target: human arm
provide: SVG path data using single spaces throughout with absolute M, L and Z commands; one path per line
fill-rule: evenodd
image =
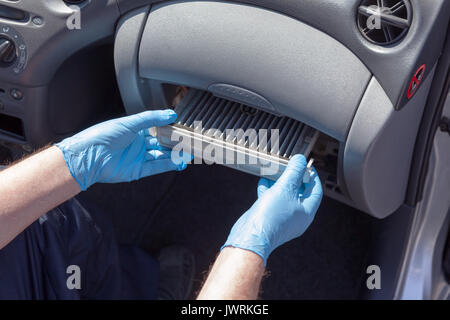
M 38 153 L 0 172 L 0 250 L 4 247 L 26 228 L 43 214 L 79 193 L 81 189 L 68 170 L 61 152 L 58 148 L 53 146 Z
M 150 136 L 147 129 L 151 127 L 167 125 L 176 119 L 176 114 L 170 110 L 163 111 L 149 111 L 127 117 L 112 120 L 98 124 L 79 133 L 0 172 L 0 249 L 6 245 L 28 226 L 46 212 L 74 196 L 81 191 L 98 182 L 108 183 L 125 182 L 172 170 L 182 170 L 186 167 L 186 163 L 172 161 L 171 152 L 161 147 L 156 138 Z
M 234 225 L 227 240 L 212 269 L 198 297 L 200 299 L 256 299 L 268 257 L 276 248 L 289 241 L 302 235 L 312 222 L 322 199 L 322 189 L 319 177 L 315 171 L 312 178 L 312 182 L 307 184 L 302 183 L 306 168 L 306 160 L 301 154 L 292 158 L 282 176 L 274 183 L 266 179 L 261 179 L 258 185 L 258 199 L 254 204 Z
M 262 278 L 264 274 L 264 261 L 260 256 L 250 251 L 232 247 L 226 247 L 220 252 L 198 297 L 199 300 L 209 299 L 228 300 L 253 300 L 257 298 Z

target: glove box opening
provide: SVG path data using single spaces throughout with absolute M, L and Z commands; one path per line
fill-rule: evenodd
M 287 117 L 277 116 L 247 105 L 217 97 L 210 92 L 188 88 L 181 86 L 163 85 L 166 102 L 170 101 L 179 118 L 173 125 L 154 129 L 152 133 L 156 135 L 163 146 L 173 148 L 175 152 L 183 150 L 195 156 L 194 163 L 217 163 L 255 175 L 275 180 L 281 175 L 291 157 L 296 154 L 302 154 L 307 158 L 314 159 L 314 166 L 317 170 L 324 184 L 324 188 L 333 193 L 341 194 L 343 190 L 339 186 L 337 176 L 339 145 L 337 141 L 298 121 Z

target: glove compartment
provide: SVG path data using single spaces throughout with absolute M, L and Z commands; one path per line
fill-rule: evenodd
M 382 88 L 362 61 L 345 46 L 325 33 L 289 16 L 259 7 L 232 2 L 210 1 L 170 1 L 137 9 L 124 16 L 118 26 L 115 43 L 115 64 L 121 95 L 128 113 L 171 106 L 175 88 L 185 87 L 208 92 L 216 97 L 248 106 L 279 117 L 288 117 L 320 132 L 320 136 L 310 154 L 316 158 L 316 164 L 327 194 L 379 218 L 386 217 L 401 205 L 404 197 L 414 141 L 422 110 L 417 102 L 412 102 L 413 108 L 396 111 Z M 388 135 L 396 132 L 396 124 L 409 122 L 408 132 L 401 133 L 397 139 L 390 139 Z M 386 153 L 392 153 L 391 159 L 382 156 Z M 390 185 L 387 189 L 380 188 L 382 184 Z
M 345 47 L 329 36 L 299 21 L 272 11 L 252 6 L 233 3 L 204 1 L 175 2 L 154 5 L 144 22 L 140 43 L 132 53 L 140 63 L 136 67 L 140 78 L 152 81 L 154 86 L 158 83 L 172 83 L 209 91 L 222 97 L 262 108 L 266 111 L 291 117 L 318 129 L 340 141 L 344 140 L 357 107 L 370 78 L 370 73 L 360 60 Z M 129 54 L 131 39 L 125 38 L 123 47 L 116 46 L 116 63 L 121 64 L 121 56 Z M 142 102 L 141 109 L 151 106 L 152 96 Z M 159 92 L 147 92 L 155 96 Z M 122 65 L 118 65 L 120 74 Z M 119 81 L 129 81 L 125 78 Z

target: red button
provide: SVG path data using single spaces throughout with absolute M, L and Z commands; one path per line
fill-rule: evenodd
M 417 90 L 422 80 L 423 80 L 426 68 L 426 66 L 424 63 L 423 65 L 419 67 L 419 68 L 415 73 L 410 83 L 407 93 L 407 98 L 410 99 L 413 97 Z

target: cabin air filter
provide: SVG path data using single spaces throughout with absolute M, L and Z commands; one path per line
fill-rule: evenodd
M 185 152 L 194 155 L 194 163 L 220 164 L 259 176 L 263 176 L 273 180 L 277 179 L 284 170 L 290 158 L 296 154 L 302 154 L 308 157 L 319 133 L 314 129 L 296 120 L 286 117 L 280 117 L 243 104 L 216 97 L 208 92 L 191 89 L 174 109 L 178 115 L 178 119 L 173 125 L 157 128 L 151 133 L 156 134 L 161 145 L 172 148 L 175 154 Z

